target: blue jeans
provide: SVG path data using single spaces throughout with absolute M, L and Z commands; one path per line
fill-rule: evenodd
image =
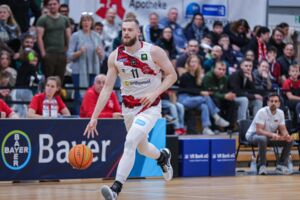
M 174 127 L 175 129 L 184 128 L 184 107 L 181 103 L 177 102 L 175 104 L 171 102 L 168 100 L 162 100 L 162 107 L 164 108 L 168 108 L 172 117 L 176 119 L 174 123 Z
M 200 111 L 201 111 L 201 122 L 203 127 L 205 128 L 211 126 L 211 123 L 210 116 L 212 116 L 220 112 L 219 108 L 215 105 L 210 96 L 193 96 L 186 94 L 179 94 L 178 99 L 179 102 L 183 104 L 186 108 L 191 109 L 196 109 Z

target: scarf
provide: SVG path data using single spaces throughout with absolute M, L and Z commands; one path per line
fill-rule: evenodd
M 259 38 L 257 36 L 258 48 L 258 62 L 259 62 L 264 59 L 266 59 L 267 52 L 267 48 L 265 43 Z

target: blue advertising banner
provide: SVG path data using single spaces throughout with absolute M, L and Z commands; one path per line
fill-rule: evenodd
M 235 139 L 211 139 L 210 147 L 211 157 L 211 168 L 210 175 L 213 176 L 234 176 L 235 174 L 236 163 L 235 156 L 236 147 L 235 143 Z
M 122 155 L 124 143 L 126 135 L 126 131 L 123 120 L 107 119 L 100 120 L 97 129 L 100 135 L 89 139 L 82 135 L 89 120 L 82 119 L 46 119 L 34 120 L 26 119 L 12 120 L 9 119 L 5 120 L 0 120 L 0 143 L 1 147 L 0 170 L 0 181 L 21 180 L 50 179 L 92 178 L 113 177 L 116 171 L 117 165 Z M 68 153 L 72 146 L 77 144 L 86 144 L 92 151 L 94 156 L 93 163 L 87 170 L 74 170 L 67 162 Z M 165 138 L 165 131 L 155 129 L 159 132 L 153 132 L 152 135 L 159 135 L 159 138 Z M 165 122 L 163 119 L 161 123 L 165 126 Z M 160 177 L 161 173 L 155 175 Z M 150 141 L 155 144 L 155 141 Z M 154 176 L 151 172 L 151 176 Z

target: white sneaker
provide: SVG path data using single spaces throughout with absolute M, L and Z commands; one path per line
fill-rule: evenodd
M 172 180 L 173 176 L 173 169 L 171 165 L 171 153 L 169 149 L 165 148 L 161 150 L 161 153 L 164 154 L 165 158 L 166 158 L 164 162 L 163 163 L 159 163 L 157 164 L 161 167 L 163 174 L 163 176 L 166 181 L 168 181 Z
M 117 193 L 112 190 L 109 186 L 105 185 L 101 187 L 101 191 L 102 195 L 103 196 L 105 200 L 116 200 L 117 198 Z
M 278 174 L 283 175 L 289 175 L 293 173 L 288 169 L 288 167 L 284 165 L 277 165 L 275 172 Z
M 258 174 L 261 175 L 267 175 L 268 173 L 267 174 L 267 169 L 265 165 L 261 165 L 259 169 L 259 170 Z
M 219 117 L 218 120 L 215 120 L 215 125 L 219 126 L 220 127 L 227 127 L 231 124 L 230 123 L 221 117 Z
M 206 127 L 205 127 L 202 132 L 204 136 L 205 135 L 215 135 L 215 134 L 210 128 Z

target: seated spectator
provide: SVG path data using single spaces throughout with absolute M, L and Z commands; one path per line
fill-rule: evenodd
M 267 60 L 262 60 L 258 65 L 257 69 L 254 69 L 253 71 L 253 75 L 255 86 L 255 88 L 262 96 L 267 94 L 272 88 L 272 84 L 269 71 L 269 62 L 268 64 Z
M 283 35 L 284 35 L 283 31 L 279 28 L 275 28 L 272 32 L 271 38 L 270 38 L 269 42 L 269 46 L 272 46 L 276 48 L 277 52 L 277 58 L 283 55 L 283 50 L 285 46 L 285 43 L 283 41 Z
M 281 79 L 283 83 L 288 77 L 289 73 L 289 69 L 290 65 L 298 64 L 295 58 L 295 50 L 293 44 L 289 43 L 287 44 L 286 44 L 283 51 L 283 55 L 278 58 L 277 61 L 279 63 L 281 71 Z
M 163 27 L 158 23 L 159 21 L 159 16 L 157 13 L 153 12 L 149 14 L 149 24 L 147 24 L 141 27 L 142 32 L 144 39 L 145 42 L 151 43 L 155 44 L 159 38 L 162 32 Z
M 173 123 L 174 124 L 175 134 L 178 135 L 182 135 L 186 133 L 185 127 L 184 124 L 184 112 L 185 114 L 184 106 L 180 103 L 177 101 L 177 97 L 175 92 L 173 91 L 167 91 L 161 95 L 162 103 L 162 107 L 163 109 L 167 109 L 169 110 L 169 114 L 172 119 L 175 119 Z
M 229 38 L 227 34 L 222 34 L 220 37 L 219 41 L 218 39 L 218 45 L 222 47 L 223 55 L 222 54 L 222 59 L 228 63 L 229 69 L 229 74 L 230 74 L 236 70 L 238 66 L 238 61 L 235 55 L 237 53 L 235 52 L 234 52 L 231 46 Z
M 267 147 L 268 143 L 273 143 L 284 146 L 282 152 L 277 164 L 276 171 L 279 174 L 291 174 L 287 166 L 288 164 L 288 159 L 290 155 L 290 151 L 292 146 L 292 139 L 287 130 L 285 123 L 284 113 L 280 108 L 280 97 L 276 94 L 270 94 L 268 97 L 268 106 L 264 107 L 259 110 L 255 116 L 253 121 L 248 130 L 246 134 L 246 138 L 249 142 L 253 144 L 258 145 L 259 149 L 259 168 L 258 175 L 267 175 L 266 161 Z
M 211 54 L 211 58 L 206 59 L 204 62 L 203 67 L 205 71 L 205 73 L 206 73 L 211 70 L 214 66 L 216 61 L 221 60 L 222 60 L 222 57 L 223 53 L 222 48 L 218 45 L 216 45 L 212 47 Z M 227 66 L 227 70 L 228 68 L 228 66 L 226 62 L 225 62 Z
M 187 59 L 189 56 L 194 54 L 198 56 L 201 61 L 202 61 L 202 59 L 199 53 L 199 44 L 197 40 L 196 40 L 193 39 L 188 41 L 187 47 L 185 52 L 179 55 L 179 56 L 176 60 L 176 69 L 179 77 L 184 73 L 186 72 L 185 64 Z
M 28 117 L 31 118 L 55 118 L 60 116 L 58 115 L 66 116 L 70 116 L 70 112 L 59 95 L 61 87 L 61 81 L 59 77 L 57 76 L 49 76 L 46 81 L 45 92 L 37 94 L 33 97 L 29 106 L 28 113 Z
M 213 69 L 204 75 L 203 80 L 203 89 L 207 91 L 210 91 L 210 95 L 213 100 L 218 108 L 220 108 L 221 112 L 221 116 L 223 116 L 226 120 L 230 122 L 230 124 L 229 129 L 233 129 L 235 128 L 236 116 L 237 112 L 236 108 L 235 103 L 236 94 L 228 90 L 228 78 L 226 75 L 226 64 L 222 61 L 217 61 Z
M 0 118 L 19 118 L 17 114 L 1 99 L 0 100 Z
M 285 95 L 287 101 L 286 103 L 290 110 L 293 111 L 296 109 L 296 105 L 300 102 L 300 82 L 299 78 L 300 72 L 299 65 L 298 65 L 294 64 L 296 65 L 291 65 L 289 68 L 289 78 L 284 81 L 282 87 L 283 92 Z M 294 117 L 294 121 L 296 118 L 297 117 Z
M 9 76 L 9 81 L 8 85 L 11 86 L 15 86 L 17 76 L 17 72 L 14 68 L 10 67 L 11 61 L 11 56 L 8 52 L 4 51 L 3 50 L 0 54 L 0 72 L 4 72 L 5 71 L 9 73 L 10 77 Z
M 88 89 L 83 99 L 80 109 L 80 117 L 83 118 L 91 117 L 96 106 L 98 98 L 105 83 L 106 79 L 106 75 L 101 74 L 96 76 L 94 82 L 93 86 Z M 98 118 L 122 118 L 121 109 L 115 92 L 113 91 L 105 106 L 102 111 L 99 115 Z
M 184 30 L 184 32 L 185 36 L 188 41 L 192 39 L 194 39 L 198 41 L 202 41 L 200 40 L 204 37 L 203 36 L 209 33 L 209 30 L 205 24 L 205 21 L 204 16 L 200 13 L 198 13 L 194 15 L 192 19 L 187 25 Z
M 244 59 L 249 60 L 252 62 L 253 68 L 256 68 L 257 67 L 257 63 L 255 61 L 255 54 L 253 50 L 250 49 L 246 51 L 244 57 Z
M 275 47 L 271 46 L 270 46 L 267 53 L 267 60 L 269 64 L 270 68 L 269 69 L 270 76 L 272 83 L 272 88 L 280 88 L 282 84 L 281 75 L 281 69 L 279 64 L 276 60 L 277 54 L 277 49 Z
M 255 81 L 252 74 L 253 65 L 251 60 L 244 60 L 240 65 L 240 69 L 233 73 L 229 76 L 229 89 L 235 93 L 237 97 L 237 98 L 234 99 L 238 106 L 238 111 L 237 120 L 244 120 L 248 117 L 247 116 L 248 107 L 252 108 L 252 113 L 254 117 L 256 113 L 262 106 L 263 104 L 263 97 L 255 92 Z
M 9 87 L 10 73 L 6 71 L 2 71 L 4 72 L 0 72 L 0 87 Z M 11 100 L 11 93 L 10 89 L 6 88 L 4 89 L 0 89 L 0 99 L 4 99 L 2 100 L 7 101 Z
M 156 45 L 160 47 L 165 50 L 167 54 L 173 65 L 174 67 L 175 65 L 177 53 L 176 47 L 173 36 L 173 30 L 169 27 L 165 27 L 162 31 L 162 33 L 161 38 L 157 41 Z
M 212 45 L 218 45 L 218 41 L 219 41 L 221 36 L 223 33 L 223 25 L 221 21 L 217 20 L 215 20 L 213 24 L 213 28 L 212 31 L 209 32 L 209 35 L 211 35 L 212 41 Z
M 200 88 L 202 84 L 203 72 L 201 68 L 200 62 L 199 58 L 195 55 L 191 55 L 187 60 L 186 66 L 187 72 L 180 77 L 179 88 L 183 90 L 178 92 L 178 101 L 186 107 L 184 108 L 192 109 L 196 109 L 201 112 L 201 119 L 203 130 L 203 134 L 214 135 L 214 132 L 210 129 L 211 123 L 210 117 L 213 117 L 215 125 L 222 127 L 228 127 L 229 123 L 220 116 L 219 113 L 220 112 L 219 108 L 215 105 L 210 96 L 210 92 L 206 91 L 201 91 L 200 93 Z

